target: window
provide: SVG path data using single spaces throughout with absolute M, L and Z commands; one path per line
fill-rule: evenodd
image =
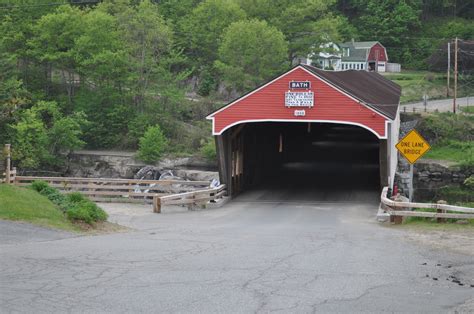
M 362 62 L 360 65 L 361 70 L 362 69 L 364 69 L 364 64 Z
M 359 70 L 359 64 L 356 64 L 356 69 Z

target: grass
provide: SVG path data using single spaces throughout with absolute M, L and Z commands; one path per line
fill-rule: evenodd
M 427 158 L 439 160 L 447 160 L 456 162 L 461 163 L 467 163 L 473 160 L 474 156 L 474 142 L 448 141 L 450 142 L 441 143 L 433 146 L 430 151 L 427 152 L 425 156 Z
M 429 226 L 435 228 L 441 228 L 445 229 L 449 228 L 454 229 L 466 228 L 466 227 L 470 228 L 474 228 L 474 219 L 468 219 L 466 224 L 459 224 L 455 222 L 459 220 L 465 220 L 463 219 L 446 219 L 446 223 L 438 223 L 436 219 L 432 218 L 420 217 L 406 217 L 404 220 L 404 224 L 408 225 L 423 226 Z M 413 211 L 426 212 L 436 212 L 436 209 L 420 209 L 418 208 Z M 462 206 L 471 207 L 466 205 L 472 204 L 470 203 L 465 203 L 460 205 Z M 454 213 L 456 212 L 451 212 Z
M 446 77 L 446 73 L 438 73 L 426 71 L 403 71 L 399 73 L 388 73 L 382 74 L 387 78 L 393 81 L 402 87 L 402 94 L 400 100 L 402 104 L 414 102 L 421 102 L 424 94 L 426 93 L 431 100 L 436 99 L 442 99 L 447 98 L 446 92 L 446 85 L 447 81 Z M 468 93 L 473 91 L 468 88 L 467 86 L 460 86 L 458 89 L 458 97 L 469 96 Z M 450 93 L 451 97 L 453 93 L 451 89 Z
M 472 106 L 460 107 L 460 110 L 464 113 L 474 114 L 474 106 L 470 105 Z
M 69 221 L 60 209 L 59 209 L 50 201 L 46 197 L 41 195 L 35 191 L 10 185 L 0 184 L 0 219 L 19 221 L 23 221 L 42 226 L 55 228 L 70 231 L 78 231 L 81 229 Z

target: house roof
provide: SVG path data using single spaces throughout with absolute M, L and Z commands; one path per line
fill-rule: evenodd
M 350 62 L 351 61 L 360 61 L 364 62 L 367 61 L 367 57 L 369 54 L 370 49 L 376 44 L 379 42 L 375 41 L 353 42 L 351 40 L 351 42 L 347 42 L 340 44 L 341 49 L 342 48 L 349 48 L 349 56 L 342 56 L 342 61 Z
M 304 68 L 322 79 L 344 91 L 368 106 L 391 119 L 395 119 L 398 109 L 401 92 L 401 87 L 390 80 L 375 72 L 359 71 L 355 70 L 339 71 L 326 71 L 307 65 L 300 65 Z

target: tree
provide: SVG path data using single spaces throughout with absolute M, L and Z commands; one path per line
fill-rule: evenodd
M 241 90 L 252 88 L 287 68 L 289 64 L 287 59 L 288 51 L 288 45 L 282 33 L 274 27 L 268 25 L 265 21 L 252 20 L 250 21 L 242 21 L 236 22 L 230 25 L 223 36 L 222 44 L 219 48 L 219 59 L 216 63 L 216 66 L 222 74 L 225 81 L 232 87 Z
M 58 105 L 54 102 L 50 102 L 40 101 L 32 107 L 21 112 L 17 123 L 10 125 L 13 136 L 13 159 L 18 161 L 20 167 L 25 168 L 36 168 L 42 165 L 54 166 L 61 162 L 61 157 L 72 150 L 80 148 L 85 144 L 80 138 L 82 134 L 82 128 L 86 123 L 85 117 L 82 113 L 78 112 L 68 116 L 64 116 L 59 110 Z
M 245 9 L 249 17 L 265 20 L 271 25 L 277 27 L 285 36 L 289 43 L 289 54 L 288 56 L 290 61 L 297 56 L 304 56 L 318 49 L 320 45 L 332 41 L 336 42 L 340 39 L 338 31 L 344 22 L 342 18 L 335 16 L 332 12 L 332 5 L 336 2 L 332 0 L 239 0 L 241 7 Z
M 217 53 L 223 31 L 232 23 L 244 19 L 246 15 L 244 11 L 240 8 L 238 4 L 231 0 L 206 0 L 196 7 L 186 20 L 184 20 L 181 26 L 182 31 L 185 35 L 181 44 L 185 47 L 185 51 L 198 67 L 202 65 L 211 65 L 217 58 Z
M 145 133 L 140 139 L 139 143 L 138 158 L 146 162 L 151 163 L 158 161 L 161 157 L 167 145 L 167 140 L 158 124 L 154 126 L 150 126 Z

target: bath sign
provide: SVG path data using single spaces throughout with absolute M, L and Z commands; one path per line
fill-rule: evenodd
M 427 141 L 415 130 L 412 130 L 401 140 L 396 144 L 396 147 L 403 156 L 412 164 L 413 164 L 427 152 L 431 148 Z
M 285 106 L 288 107 L 313 107 L 314 103 L 314 93 L 309 91 L 307 92 L 295 92 L 289 91 L 285 93 Z
M 289 89 L 310 89 L 311 87 L 311 82 L 309 81 L 290 81 L 289 84 Z

